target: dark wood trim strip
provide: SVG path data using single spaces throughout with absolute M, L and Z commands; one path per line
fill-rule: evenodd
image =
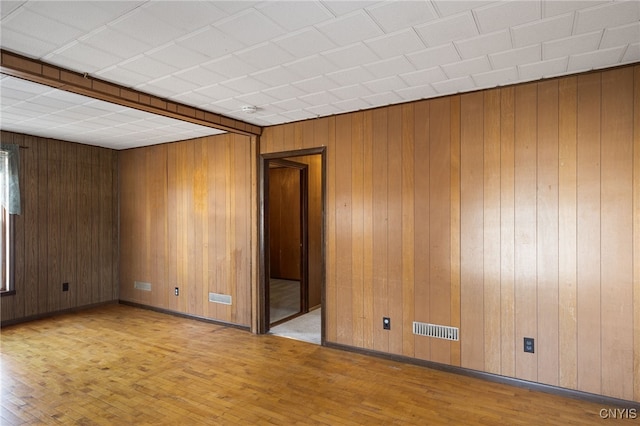
M 119 300 L 118 303 L 124 305 L 133 307 L 152 311 L 173 316 L 195 320 L 209 323 L 221 326 L 234 328 L 246 331 L 250 331 L 250 327 L 222 321 L 185 313 L 175 311 L 151 306 L 122 300 Z
M 470 369 L 462 367 L 449 365 L 398 355 L 381 352 L 328 342 L 323 342 L 323 346 L 334 349 L 366 355 L 398 362 L 415 365 L 441 371 L 508 385 L 558 396 L 570 398 L 603 405 L 603 408 L 620 408 L 640 410 L 640 403 L 606 396 L 539 383 Z
M 74 93 L 155 114 L 226 131 L 250 136 L 261 134 L 262 128 L 258 126 L 218 114 L 175 102 L 96 78 L 89 75 L 75 72 L 0 49 L 0 72 L 9 75 Z

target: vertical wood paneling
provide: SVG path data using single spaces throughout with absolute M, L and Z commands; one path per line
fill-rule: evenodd
M 461 208 L 460 225 L 461 281 L 460 286 L 461 298 L 461 366 L 479 370 L 484 369 L 484 349 L 483 266 L 483 174 L 483 93 L 479 92 L 461 96 Z
M 577 202 L 576 197 L 577 185 L 576 116 L 577 104 L 577 77 L 559 80 L 559 186 L 558 191 L 559 227 L 558 258 L 559 290 L 558 294 L 559 312 L 559 385 L 565 387 L 573 389 L 577 388 L 577 321 L 576 315 L 577 303 L 576 291 L 577 279 Z
M 414 182 L 414 205 L 416 218 L 414 233 L 414 277 L 415 281 L 414 298 L 414 310 L 415 320 L 427 323 L 431 321 L 430 314 L 430 218 L 430 128 L 431 124 L 430 113 L 433 102 L 423 102 L 416 103 L 415 110 L 415 142 L 413 166 L 415 171 Z M 416 335 L 414 344 L 415 358 L 431 360 L 431 339 Z
M 364 113 L 357 113 L 352 115 L 351 128 L 351 201 L 352 205 L 351 226 L 351 246 L 352 267 L 351 274 L 352 292 L 351 297 L 353 310 L 352 315 L 352 346 L 363 347 L 364 333 L 364 247 L 363 232 L 364 220 L 363 202 L 364 186 Z
M 393 323 L 389 337 L 389 353 L 402 354 L 403 346 L 402 342 L 405 324 L 402 323 L 402 301 L 402 179 L 402 106 L 394 106 L 389 108 L 387 134 L 388 151 L 387 155 L 388 167 L 387 219 L 388 265 L 387 281 L 388 285 L 388 311 Z
M 373 177 L 376 171 L 373 166 L 373 115 L 372 111 L 365 111 L 363 119 L 363 195 L 362 199 L 363 219 L 362 240 L 363 238 L 363 302 L 364 306 L 363 313 L 364 320 L 363 329 L 363 348 L 372 349 L 374 344 L 374 326 L 376 323 L 374 316 L 374 306 L 373 279 L 374 274 L 373 243 Z
M 429 322 L 436 324 L 451 325 L 451 305 L 450 234 L 451 230 L 450 219 L 450 161 L 441 161 L 450 157 L 450 133 L 451 129 L 450 114 L 450 98 L 442 98 L 432 101 L 430 109 L 429 162 L 428 170 L 429 176 L 429 211 L 427 221 L 429 229 L 428 243 L 429 247 L 427 251 L 429 272 L 429 309 Z M 432 338 L 430 359 L 436 362 L 448 363 L 451 357 L 451 346 L 448 341 Z
M 501 256 L 500 247 L 500 180 L 501 176 L 500 159 L 501 148 L 500 139 L 501 93 L 498 89 L 485 92 L 484 97 L 484 140 L 483 163 L 484 177 L 483 181 L 484 207 L 483 214 L 484 222 L 483 249 L 484 257 L 483 261 L 484 301 L 484 336 L 485 370 L 494 373 L 500 373 L 501 366 L 500 359 L 501 355 L 500 274 L 501 267 L 500 260 Z
M 460 171 L 461 161 L 460 143 L 461 119 L 460 96 L 451 96 L 450 142 L 451 158 L 450 156 L 451 168 L 450 192 L 451 198 L 451 230 L 450 234 L 451 252 L 451 300 L 450 304 L 451 308 L 451 325 L 460 328 L 461 324 L 461 276 L 460 271 L 461 251 L 460 230 L 461 200 L 460 183 L 461 175 Z M 451 364 L 457 366 L 461 366 L 461 343 L 456 341 L 450 343 L 451 351 Z
M 361 301 L 353 301 L 352 248 L 352 241 L 351 237 L 352 229 L 352 176 L 351 172 L 352 156 L 352 149 L 351 142 L 352 138 L 351 127 L 352 116 L 348 115 L 336 116 L 336 140 L 343 141 L 336 145 L 336 181 L 335 185 L 336 219 L 336 266 L 337 330 L 337 342 L 347 344 L 353 344 L 353 304 Z
M 537 125 L 537 87 L 533 84 L 516 87 L 515 96 L 515 179 L 515 273 L 516 377 L 528 380 L 537 381 L 537 354 L 525 353 L 519 350 L 524 337 L 537 338 L 536 247 L 536 233 L 537 207 L 536 203 Z
M 65 142 L 3 131 L 1 136 L 4 143 L 15 143 L 29 148 L 21 150 L 20 176 L 22 203 L 22 214 L 14 217 L 15 229 L 15 284 L 16 294 L 2 298 L 2 321 L 15 321 L 52 313 L 57 311 L 89 305 L 96 302 L 92 299 L 92 275 L 94 254 L 98 261 L 94 267 L 112 272 L 117 266 L 110 257 L 102 258 L 96 255 L 91 228 L 97 212 L 93 205 L 93 193 L 108 192 L 112 197 L 106 197 L 108 205 L 107 214 L 114 224 L 113 203 L 116 185 L 111 181 L 102 189 L 101 183 L 93 180 L 93 171 L 103 164 L 93 160 L 92 153 L 96 148 Z M 111 296 L 117 284 L 110 274 L 110 279 L 103 284 Z M 118 228 L 110 227 L 107 236 L 110 249 L 115 247 L 112 242 Z M 69 292 L 62 292 L 62 282 L 69 282 Z M 106 167 L 114 166 L 113 159 L 105 158 Z
M 633 278 L 633 323 L 634 337 L 633 341 L 634 371 L 634 401 L 640 401 L 640 66 L 634 66 L 634 85 L 633 90 L 634 96 L 633 115 L 634 124 L 633 137 L 633 209 L 633 263 L 634 267 Z
M 559 240 L 558 219 L 558 149 L 558 83 L 556 79 L 538 84 L 537 175 L 537 272 L 538 358 L 537 373 L 539 381 L 547 384 L 558 385 L 559 358 L 558 277 L 558 244 Z
M 327 153 L 326 179 L 327 181 L 327 201 L 325 222 L 326 224 L 326 263 L 325 296 L 326 306 L 322 306 L 325 312 L 325 337 L 327 341 L 336 341 L 337 337 L 337 322 L 336 312 L 337 308 L 336 291 L 336 221 L 336 117 L 331 117 L 326 120 L 327 124 L 326 131 Z M 324 130 L 320 132 L 321 136 L 325 134 Z
M 414 113 L 415 103 L 402 106 L 402 174 L 401 179 L 402 195 L 402 312 L 403 335 L 402 340 L 403 346 L 402 355 L 415 357 L 415 348 L 412 327 L 412 323 L 415 318 L 415 307 L 413 302 L 415 295 L 415 252 L 414 232 L 415 226 L 415 211 L 414 200 L 415 172 L 413 159 L 415 154 L 415 120 Z
M 578 389 L 597 394 L 601 392 L 601 313 L 600 309 L 601 237 L 600 127 L 601 97 L 600 73 L 595 73 L 578 76 L 577 101 L 577 219 L 578 275 L 577 296 L 578 304 L 577 308 L 578 380 Z
M 633 294 L 632 290 L 633 274 L 633 235 L 629 231 L 633 226 L 632 210 L 633 182 L 633 71 L 630 67 L 602 73 L 601 139 L 601 200 L 602 204 L 601 229 L 602 240 L 601 267 L 601 288 L 604 294 L 601 300 L 602 322 L 602 393 L 624 399 L 633 399 L 633 331 L 631 327 L 620 325 L 633 323 Z

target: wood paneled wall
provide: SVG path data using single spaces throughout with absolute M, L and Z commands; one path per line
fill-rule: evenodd
M 29 148 L 20 150 L 20 179 L 23 214 L 14 216 L 15 230 L 15 294 L 1 298 L 1 317 L 3 322 L 16 321 L 60 311 L 118 299 L 118 233 L 117 156 L 114 150 L 1 131 L 2 143 L 16 144 Z M 62 292 L 63 282 L 69 282 L 69 291 Z
M 251 326 L 251 217 L 252 178 L 256 177 L 252 167 L 252 147 L 249 137 L 230 134 L 135 149 L 119 152 L 121 193 L 120 299 L 127 301 L 246 326 Z M 209 302 L 209 292 L 232 296 L 232 305 L 227 305 Z M 152 291 L 134 289 L 134 281 L 151 283 Z M 174 295 L 174 287 L 179 287 L 179 296 Z
M 266 128 L 261 139 L 261 153 L 327 146 L 326 340 L 330 342 L 406 356 L 640 402 L 640 66 L 627 67 Z M 460 327 L 460 342 L 451 342 L 412 335 L 413 320 Z M 523 352 L 523 337 L 535 337 L 536 353 Z M 382 330 L 382 316 L 391 316 L 392 330 Z
M 269 222 L 270 278 L 277 278 L 295 280 L 299 281 L 302 277 L 301 270 L 301 245 L 302 241 L 301 228 L 301 193 L 300 189 L 301 181 L 299 169 L 281 167 L 269 169 Z

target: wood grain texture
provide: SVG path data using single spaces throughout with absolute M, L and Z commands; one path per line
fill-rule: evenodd
M 92 274 L 94 270 L 102 270 L 109 274 L 109 279 L 99 283 L 110 296 L 107 300 L 114 300 L 114 289 L 118 286 L 111 273 L 116 266 L 112 257 L 99 255 L 91 231 L 92 227 L 105 221 L 104 232 L 108 249 L 105 254 L 111 253 L 118 248 L 112 242 L 117 236 L 116 218 L 113 203 L 117 199 L 116 188 L 113 181 L 104 182 L 94 179 L 94 174 L 101 167 L 111 168 L 116 162 L 112 157 L 94 158 L 94 151 L 103 149 L 55 140 L 2 131 L 2 140 L 16 143 L 29 148 L 21 150 L 21 177 L 22 213 L 15 222 L 15 248 L 19 255 L 15 266 L 16 294 L 2 298 L 2 323 L 41 316 L 61 310 L 90 305 L 99 301 L 93 299 Z M 110 195 L 104 197 L 105 216 L 101 217 L 94 203 L 94 193 Z M 69 292 L 62 292 L 63 282 L 69 282 Z
M 365 322 L 365 306 L 367 302 L 364 297 L 364 220 L 364 206 L 363 202 L 364 194 L 364 113 L 352 114 L 351 129 L 351 191 L 350 189 L 352 206 L 351 211 L 351 252 L 352 262 L 351 276 L 352 324 L 352 346 L 363 347 Z
M 451 175 L 450 186 L 451 202 L 450 206 L 451 210 L 451 228 L 450 233 L 451 255 L 451 299 L 450 303 L 451 321 L 452 326 L 460 328 L 461 318 L 461 294 L 460 282 L 461 278 L 460 269 L 461 256 L 460 255 L 460 197 L 460 130 L 461 115 L 460 102 L 460 96 L 453 96 L 451 99 L 451 117 L 450 121 L 451 137 Z M 461 365 L 461 343 L 453 341 L 450 343 L 451 349 L 451 364 L 457 366 Z
M 634 95 L 633 118 L 634 122 L 633 133 L 633 237 L 633 285 L 632 289 L 633 293 L 633 330 L 634 335 L 633 342 L 634 374 L 634 401 L 640 401 L 640 361 L 640 66 L 634 66 L 634 86 L 633 91 Z
M 270 335 L 258 336 L 236 329 L 120 305 L 109 305 L 101 308 L 3 329 L 0 421 L 4 424 L 291 424 L 347 425 L 376 424 L 475 424 L 480 425 L 513 424 L 579 425 L 603 424 L 599 412 L 601 405 L 538 392 L 369 356 L 331 349 Z
M 402 355 L 415 357 L 415 348 L 412 327 L 415 316 L 414 296 L 415 292 L 415 243 L 414 239 L 415 219 L 414 193 L 415 179 L 414 159 L 415 149 L 415 117 L 414 113 L 415 103 L 402 106 L 402 137 L 401 153 L 402 171 L 401 180 L 402 210 L 401 216 L 402 228 L 402 267 L 401 280 L 402 296 Z

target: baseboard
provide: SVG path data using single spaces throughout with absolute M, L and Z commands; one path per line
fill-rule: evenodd
M 135 307 L 169 315 L 190 319 L 196 320 L 213 324 L 228 327 L 239 329 L 245 331 L 250 331 L 250 327 L 218 320 L 208 318 L 196 315 L 151 306 L 123 300 L 119 300 L 118 303 L 124 305 Z
M 103 302 L 66 309 L 39 314 L 29 316 L 0 322 L 0 328 L 7 326 L 23 323 L 29 322 L 52 317 L 72 313 L 74 313 L 94 308 L 112 304 L 117 304 L 119 300 L 113 300 L 111 301 Z
M 576 390 L 569 389 L 551 385 L 543 384 L 491 373 L 483 372 L 462 367 L 454 366 L 398 355 L 333 343 L 325 342 L 324 346 L 332 348 L 367 355 L 420 366 L 432 369 L 484 380 L 497 383 L 505 384 L 526 389 L 579 400 L 593 403 L 600 404 L 605 408 L 611 408 L 634 409 L 640 412 L 640 403 Z

